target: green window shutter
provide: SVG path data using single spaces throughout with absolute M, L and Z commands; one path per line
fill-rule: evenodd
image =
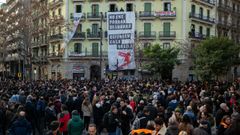
M 77 53 L 82 53 L 82 44 L 80 43 L 75 43 L 74 46 L 74 52 Z
M 164 24 L 163 22 L 163 32 L 164 36 L 170 36 L 170 30 L 171 32 L 170 27 L 170 23 L 169 22 L 165 22 Z
M 144 23 L 144 36 L 150 36 L 151 34 L 151 23 Z
M 95 57 L 99 56 L 99 47 L 98 43 L 92 43 L 92 55 Z
M 151 12 L 152 10 L 152 4 L 150 3 L 144 3 L 144 11 L 147 12 Z
M 98 29 L 98 24 L 92 24 L 92 34 L 98 34 L 98 31 L 99 27 Z
M 206 36 L 209 37 L 210 37 L 210 28 L 207 28 L 206 32 Z
M 95 4 L 96 5 L 92 5 L 92 11 L 93 15 L 99 15 L 99 5 Z
M 192 5 L 191 9 L 191 13 L 194 14 L 195 14 L 195 7 L 196 9 L 195 5 Z

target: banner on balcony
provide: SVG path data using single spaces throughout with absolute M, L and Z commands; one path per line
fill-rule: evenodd
M 134 52 L 134 48 L 135 28 L 135 13 L 133 12 L 108 12 L 107 15 L 107 19 L 108 39 L 108 55 L 109 69 L 112 70 L 118 70 L 135 69 L 136 65 L 135 66 Z
M 66 29 L 69 29 L 66 35 L 65 36 L 65 45 L 64 49 L 66 47 L 69 42 L 73 37 L 76 31 L 81 19 L 83 14 L 81 13 L 74 13 L 72 17 L 71 18 L 73 22 L 73 25 Z

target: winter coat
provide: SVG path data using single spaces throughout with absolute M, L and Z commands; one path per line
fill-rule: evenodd
M 10 128 L 9 130 L 9 134 L 12 135 L 31 135 L 32 129 L 30 122 L 29 122 L 25 119 L 27 118 L 22 117 L 18 118 L 15 122 L 14 121 Z
M 44 101 L 43 100 L 39 100 L 37 103 L 37 112 L 39 117 L 44 117 L 45 115 L 45 111 L 46 105 Z
M 102 106 L 95 106 L 97 105 L 93 106 L 93 111 L 94 123 L 99 126 L 100 126 L 104 115 L 104 111 Z
M 193 131 L 193 135 L 209 135 L 207 131 L 205 129 L 198 127 L 199 128 L 195 128 Z
M 168 127 L 165 135 L 178 135 L 178 130 L 179 132 L 177 125 L 169 125 L 169 127 Z
M 219 126 L 221 121 L 223 117 L 223 116 L 228 115 L 228 113 L 224 111 L 224 110 L 220 108 L 217 112 L 216 115 L 215 120 L 216 118 L 216 126 L 218 127 Z
M 105 114 L 103 120 L 104 127 L 106 128 L 109 133 L 114 132 L 116 132 L 118 126 L 119 127 L 121 124 L 118 118 L 118 115 L 111 112 L 109 112 Z
M 83 116 L 89 116 L 90 117 L 92 113 L 92 105 L 90 104 L 87 106 L 83 104 L 82 107 Z
M 56 114 L 55 109 L 51 109 L 50 107 L 47 107 L 45 111 L 45 117 L 47 125 L 50 125 L 51 122 L 55 120 L 57 120 L 57 118 Z
M 69 112 L 65 111 L 61 112 L 63 113 L 60 113 L 59 117 L 59 121 L 60 125 L 59 130 L 61 132 L 66 132 L 67 130 L 67 126 L 70 119 L 70 116 Z
M 70 119 L 70 121 L 68 123 L 68 134 L 71 135 L 82 135 L 82 134 L 84 127 L 84 123 L 82 119 L 81 119 L 79 115 L 72 115 L 72 119 Z

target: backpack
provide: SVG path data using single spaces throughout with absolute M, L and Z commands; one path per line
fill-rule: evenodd
M 139 129 L 140 127 L 141 122 L 140 124 L 140 122 L 141 120 L 146 118 L 147 117 L 143 117 L 139 118 L 138 115 L 133 122 L 132 126 L 132 130 Z

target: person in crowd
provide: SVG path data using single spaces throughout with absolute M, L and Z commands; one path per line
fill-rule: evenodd
M 106 129 L 109 134 L 110 135 L 119 135 L 119 127 L 121 127 L 121 125 L 118 115 L 118 110 L 117 106 L 113 105 L 112 104 L 110 111 L 104 115 L 103 120 L 104 128 L 106 128 Z
M 210 135 L 208 132 L 208 122 L 203 120 L 203 121 L 200 122 L 199 127 L 198 127 L 193 130 L 193 134 L 191 135 Z
M 224 132 L 227 131 L 225 130 L 229 128 L 231 123 L 231 119 L 230 116 L 226 115 L 222 118 L 222 119 L 219 127 L 217 133 L 217 135 L 224 135 Z
M 88 130 L 88 134 L 86 135 L 98 135 L 97 128 L 95 124 L 89 124 Z
M 45 111 L 45 118 L 46 128 L 50 128 L 49 127 L 51 123 L 52 122 L 56 120 L 57 120 L 57 114 L 54 108 L 55 108 L 53 103 L 50 102 L 46 108 Z
M 194 127 L 193 126 L 191 123 L 191 119 L 187 116 L 189 115 L 184 115 L 182 121 L 182 123 L 181 121 L 178 127 L 180 132 L 181 131 L 185 131 L 190 135 L 192 135 Z
M 82 119 L 81 119 L 79 114 L 77 110 L 73 110 L 72 113 L 72 118 L 69 120 L 68 125 L 68 135 L 82 135 L 82 134 L 84 127 L 84 123 Z
M 161 133 L 161 129 L 163 128 L 164 123 L 162 119 L 158 118 L 157 118 L 154 120 L 155 124 L 154 129 L 152 133 L 152 135 L 165 135 L 165 133 Z
M 31 123 L 27 120 L 25 116 L 27 114 L 23 111 L 20 111 L 18 115 L 18 118 L 14 121 L 9 130 L 9 134 L 12 135 L 31 135 L 32 133 L 32 128 Z
M 122 133 L 127 135 L 128 134 L 130 133 L 130 127 L 131 121 L 134 117 L 132 110 L 128 105 L 127 101 L 122 100 L 120 103 L 119 114 L 120 118 L 121 126 Z
M 68 122 L 70 119 L 70 112 L 69 114 L 68 109 L 66 105 L 62 105 L 61 107 L 61 111 L 63 112 L 59 113 L 58 118 L 58 120 L 60 124 L 59 130 L 61 134 L 62 133 L 64 135 L 68 135 L 68 127 L 67 129 Z
M 168 128 L 167 126 L 166 134 L 164 135 L 178 135 L 179 129 L 178 131 L 178 126 L 177 122 L 171 119 L 169 119 Z
M 59 127 L 60 123 L 57 121 L 52 121 L 49 126 L 50 128 L 50 129 L 47 133 L 47 135 L 61 135 L 59 131 Z
M 84 121 L 84 127 L 87 131 L 88 127 L 88 126 L 90 122 L 92 114 L 93 111 L 92 106 L 89 100 L 89 98 L 85 98 L 82 104 L 83 119 Z
M 220 124 L 223 117 L 223 116 L 228 115 L 229 115 L 229 108 L 226 103 L 222 103 L 221 102 L 220 107 L 216 114 L 216 125 L 218 128 Z
M 196 120 L 196 117 L 193 111 L 191 106 L 187 106 L 187 110 L 186 111 L 183 115 L 183 116 L 186 115 L 190 118 L 192 124 L 194 124 Z
M 240 125 L 240 116 L 238 116 L 233 120 L 232 121 L 230 127 L 227 129 L 226 130 L 224 133 L 224 135 L 239 135 L 240 131 L 240 127 L 239 129 Z

